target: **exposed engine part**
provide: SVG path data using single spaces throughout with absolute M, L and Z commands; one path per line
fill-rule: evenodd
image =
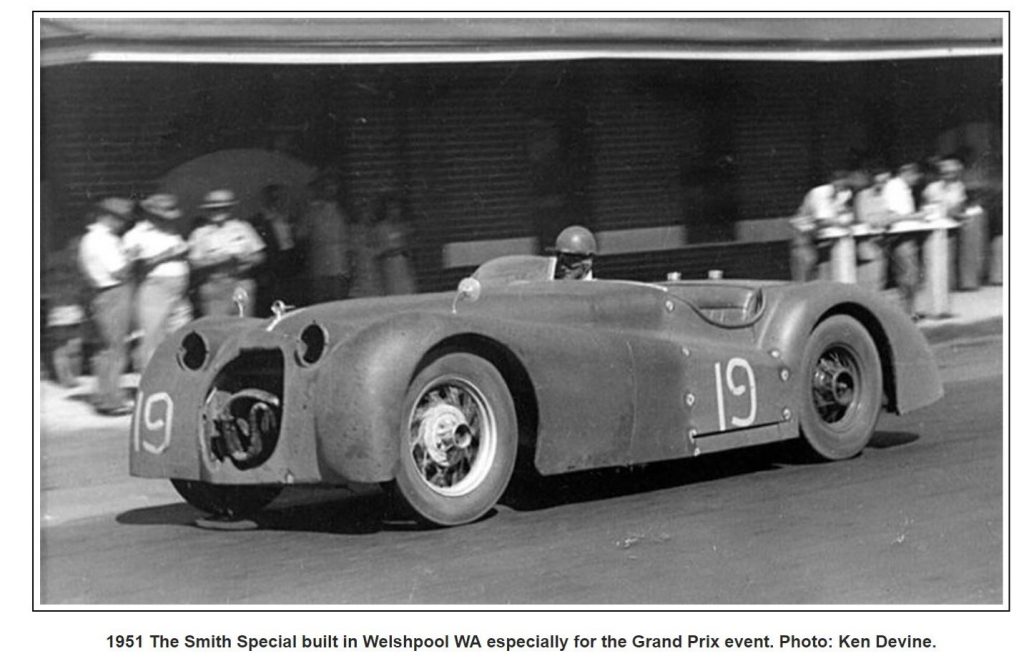
M 271 453 L 279 435 L 281 408 L 281 402 L 277 395 L 261 389 L 248 388 L 232 393 L 217 389 L 210 393 L 203 412 L 204 432 L 211 456 L 218 460 L 231 459 L 239 468 L 249 468 L 262 463 Z

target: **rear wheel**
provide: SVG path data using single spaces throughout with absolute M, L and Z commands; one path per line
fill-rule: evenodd
M 280 494 L 282 488 L 275 486 L 258 486 L 216 485 L 204 482 L 179 479 L 171 479 L 172 484 L 178 493 L 192 506 L 202 511 L 226 518 L 237 518 L 249 516 L 266 506 Z
M 801 373 L 800 422 L 801 435 L 815 457 L 827 460 L 838 460 L 852 457 L 861 452 L 871 438 L 880 413 L 883 391 L 882 370 L 878 352 L 869 333 L 856 319 L 845 315 L 837 315 L 824 320 L 812 332 L 807 342 Z
M 468 523 L 480 517 L 494 506 L 507 486 L 515 464 L 517 438 L 517 425 L 513 399 L 501 375 L 493 365 L 481 357 L 466 353 L 449 353 L 429 363 L 413 380 L 403 404 L 402 437 L 398 471 L 393 486 L 401 500 L 421 521 L 446 526 Z

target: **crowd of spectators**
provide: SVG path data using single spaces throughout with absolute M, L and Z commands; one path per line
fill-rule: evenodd
M 984 188 L 970 189 L 964 183 L 964 164 L 958 156 L 949 155 L 929 161 L 927 172 L 914 162 L 905 162 L 893 169 L 884 163 L 870 163 L 855 171 L 838 170 L 833 172 L 827 182 L 811 189 L 790 221 L 793 232 L 790 248 L 791 278 L 797 282 L 829 277 L 828 249 L 837 236 L 849 230 L 856 236 L 856 281 L 862 287 L 875 291 L 882 290 L 891 283 L 897 288 L 903 308 L 914 319 L 922 318 L 915 304 L 923 282 L 921 243 L 928 222 L 942 220 L 954 222 L 956 226 L 950 237 L 950 289 L 976 290 L 986 279 L 987 241 L 990 232 L 988 211 L 981 204 L 986 195 Z M 925 222 L 909 231 L 896 225 L 904 222 Z M 1000 281 L 993 264 L 992 281 Z
M 326 169 L 311 183 L 310 203 L 294 215 L 287 187 L 272 183 L 261 190 L 259 211 L 247 221 L 235 214 L 240 202 L 230 189 L 211 189 L 204 197 L 197 217 L 188 223 L 175 195 L 159 192 L 139 201 L 111 196 L 94 203 L 83 235 L 72 240 L 52 261 L 45 279 L 49 368 L 55 380 L 66 386 L 74 386 L 82 369 L 84 347 L 96 348 L 90 362 L 97 381 L 92 400 L 97 413 L 115 416 L 130 413 L 134 405 L 121 386 L 121 375 L 130 365 L 141 371 L 166 337 L 196 316 L 270 316 L 274 300 L 293 306 L 347 298 L 412 293 L 416 291 L 401 197 L 388 191 L 351 216 L 341 200 L 338 174 Z M 85 338 L 92 338 L 95 344 L 83 345 Z

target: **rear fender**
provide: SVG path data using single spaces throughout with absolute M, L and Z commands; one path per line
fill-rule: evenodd
M 896 308 L 870 293 L 855 287 L 833 283 L 810 283 L 790 288 L 770 309 L 761 325 L 759 346 L 767 350 L 778 350 L 783 361 L 792 368 L 800 368 L 805 341 L 818 323 L 831 316 L 845 314 L 854 317 L 868 330 L 878 350 L 883 367 L 888 410 L 902 414 L 935 402 L 943 396 L 942 383 L 929 345 L 912 321 Z

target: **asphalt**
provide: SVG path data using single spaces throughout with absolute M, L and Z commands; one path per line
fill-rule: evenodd
M 932 345 L 944 344 L 955 340 L 1002 335 L 1004 330 L 1004 314 L 1007 310 L 1008 291 L 1001 286 L 987 286 L 972 292 L 953 292 L 950 296 L 950 317 L 938 319 L 929 318 L 919 321 L 920 330 Z M 127 427 L 130 416 L 112 417 L 100 416 L 91 408 L 90 397 L 95 378 L 88 376 L 79 378 L 79 386 L 67 389 L 46 380 L 38 383 L 37 405 L 43 442 L 49 436 L 85 429 L 108 427 L 122 423 Z M 130 390 L 138 384 L 138 375 L 130 374 L 124 377 L 123 383 Z M 887 294 L 887 297 L 895 298 L 895 294 Z

